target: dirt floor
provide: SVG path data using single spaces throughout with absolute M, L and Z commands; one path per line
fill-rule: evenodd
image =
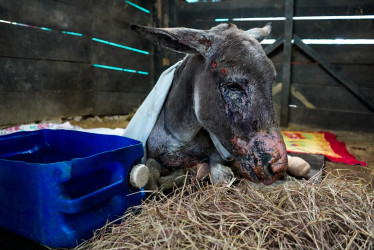
M 331 162 L 326 159 L 326 171 L 336 174 L 340 172 L 353 171 L 356 175 L 367 178 L 374 178 L 374 133 L 369 133 L 346 131 L 328 130 L 338 136 L 337 139 L 346 143 L 348 151 L 360 161 L 364 161 L 368 163 L 368 167 L 352 166 L 347 164 Z M 125 128 L 133 115 L 133 113 L 128 115 L 115 116 L 93 117 L 80 118 L 80 117 L 70 120 L 71 124 L 79 126 L 83 128 L 97 128 L 101 127 L 108 128 Z M 319 131 L 322 129 L 309 128 L 291 124 L 286 130 L 309 131 Z

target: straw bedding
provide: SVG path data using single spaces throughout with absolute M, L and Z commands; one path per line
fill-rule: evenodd
M 374 249 L 374 195 L 372 182 L 362 178 L 344 175 L 339 177 L 328 175 L 318 184 L 311 181 L 290 181 L 285 184 L 275 187 L 256 186 L 245 180 L 227 185 L 208 185 L 204 182 L 196 182 L 189 183 L 169 194 L 155 193 L 140 206 L 141 211 L 131 211 L 122 216 L 120 224 L 108 224 L 96 232 L 93 238 L 77 247 L 77 249 L 117 249 L 140 248 L 175 249 L 187 248 L 198 249 L 313 249 Z

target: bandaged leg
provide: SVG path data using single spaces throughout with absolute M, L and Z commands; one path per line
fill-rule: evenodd
M 293 157 L 288 155 L 288 167 L 287 172 L 288 172 L 295 176 L 300 177 L 305 177 L 310 171 L 311 167 L 306 161 L 299 157 Z

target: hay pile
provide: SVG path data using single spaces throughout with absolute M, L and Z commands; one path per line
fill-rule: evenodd
M 344 176 L 331 178 L 331 176 L 323 179 L 321 184 L 296 180 L 271 189 L 263 187 L 259 188 L 244 180 L 238 185 L 215 186 L 196 183 L 187 185 L 166 196 L 162 194 L 155 194 L 141 206 L 142 210 L 139 214 L 129 213 L 125 214 L 121 224 L 109 224 L 97 232 L 93 238 L 77 247 L 77 249 L 116 249 L 139 248 L 178 249 L 183 248 L 206 249 L 259 248 L 316 249 L 374 249 L 374 196 L 372 184 L 363 179 Z

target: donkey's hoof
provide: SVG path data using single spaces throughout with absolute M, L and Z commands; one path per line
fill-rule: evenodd
M 149 179 L 148 183 L 145 187 L 145 189 L 150 190 L 157 190 L 159 187 L 159 183 L 161 167 L 159 163 L 156 160 L 152 159 L 148 159 L 146 163 L 146 164 L 149 169 L 150 174 L 149 175 Z
M 172 189 L 173 187 L 177 187 L 181 186 L 185 183 L 187 170 L 183 169 L 180 169 L 171 174 L 167 176 L 160 177 L 159 183 L 160 181 L 160 187 L 163 191 L 167 191 Z
M 134 166 L 131 171 L 130 174 L 130 184 L 135 187 L 138 188 L 142 188 L 147 184 L 149 177 L 149 171 L 148 167 L 143 164 L 139 164 L 135 166 Z
M 196 179 L 202 179 L 209 174 L 211 170 L 210 171 L 210 167 L 208 163 L 200 163 L 196 165 L 195 164 L 194 169 L 196 169 Z
M 228 167 L 221 164 L 213 164 L 215 165 L 211 166 L 211 180 L 213 184 L 224 183 L 229 183 L 234 176 L 234 174 L 232 170 Z

